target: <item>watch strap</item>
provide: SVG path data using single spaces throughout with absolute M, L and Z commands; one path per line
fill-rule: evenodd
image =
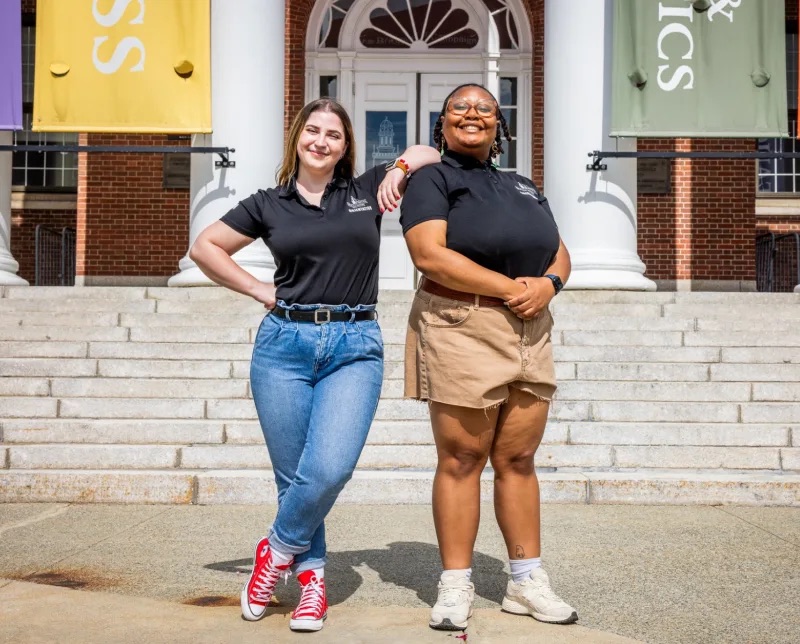
M 555 290 L 555 294 L 558 294 L 563 288 L 563 283 L 561 279 L 558 275 L 552 274 L 547 274 L 544 276 L 551 280 L 553 284 Z

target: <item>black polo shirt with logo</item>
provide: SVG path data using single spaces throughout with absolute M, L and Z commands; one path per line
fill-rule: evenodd
M 516 173 L 500 171 L 489 163 L 446 150 L 440 163 L 426 166 L 415 172 L 409 180 L 401 206 L 400 220 L 404 233 L 422 222 L 438 219 L 447 221 L 446 247 L 460 253 L 482 266 L 512 278 L 544 275 L 557 254 L 560 238 L 557 226 L 547 201 L 531 180 Z
M 350 306 L 376 303 L 378 292 L 378 264 L 381 218 L 377 201 L 377 190 L 386 173 L 384 166 L 380 165 L 351 180 L 336 178 L 327 186 L 319 206 L 312 205 L 298 192 L 294 178 L 288 185 L 259 191 L 242 201 L 220 219 L 236 231 L 251 238 L 262 238 L 272 253 L 277 267 L 274 277 L 277 298 L 292 304 L 346 304 Z

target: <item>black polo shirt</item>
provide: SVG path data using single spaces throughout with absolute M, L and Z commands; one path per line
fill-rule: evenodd
M 401 223 L 404 234 L 419 223 L 436 219 L 447 221 L 446 246 L 484 267 L 511 277 L 543 276 L 557 254 L 560 238 L 557 226 L 546 199 L 529 179 L 516 173 L 499 171 L 488 162 L 481 162 L 471 157 L 445 151 L 440 164 L 426 166 L 415 172 L 409 180 L 401 206 Z
M 262 238 L 272 253 L 277 266 L 274 278 L 278 298 L 290 304 L 346 304 L 350 306 L 376 303 L 378 292 L 378 264 L 381 217 L 377 201 L 377 190 L 386 173 L 382 164 L 351 180 L 335 179 L 327 186 L 319 206 L 312 205 L 298 192 L 294 178 L 288 185 L 259 191 L 241 202 L 220 219 L 237 232 L 253 238 Z

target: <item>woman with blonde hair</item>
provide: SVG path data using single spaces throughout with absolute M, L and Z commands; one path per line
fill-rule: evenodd
M 256 192 L 202 232 L 190 250 L 190 256 L 214 282 L 258 300 L 270 311 L 257 331 L 251 364 L 251 389 L 278 487 L 278 512 L 267 535 L 256 542 L 253 571 L 241 594 L 242 617 L 253 622 L 264 616 L 279 577 L 296 571 L 301 587 L 301 599 L 289 622 L 292 630 L 311 631 L 321 630 L 327 611 L 324 576 L 326 549 L 324 520 L 354 470 L 366 440 L 380 396 L 383 373 L 383 344 L 376 313 L 381 214 L 396 207 L 410 171 L 441 158 L 435 148 L 414 145 L 388 166 L 377 166 L 355 177 L 356 152 L 352 124 L 342 105 L 325 97 L 309 103 L 296 116 L 288 134 L 283 161 L 277 173 L 277 187 Z M 230 257 L 260 236 L 277 262 L 274 283 L 262 283 L 238 266 Z

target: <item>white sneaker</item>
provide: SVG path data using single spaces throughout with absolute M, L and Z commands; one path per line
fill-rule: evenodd
M 561 599 L 552 591 L 547 573 L 541 568 L 535 568 L 530 572 L 530 577 L 519 583 L 509 580 L 506 593 L 502 603 L 502 609 L 510 613 L 524 615 L 530 615 L 535 619 L 542 622 L 557 624 L 570 624 L 579 620 L 576 610 Z
M 466 629 L 468 619 L 472 614 L 472 606 L 474 599 L 474 585 L 468 581 L 466 576 L 444 573 L 438 584 L 438 598 L 432 609 L 429 625 L 432 629 L 452 631 Z

